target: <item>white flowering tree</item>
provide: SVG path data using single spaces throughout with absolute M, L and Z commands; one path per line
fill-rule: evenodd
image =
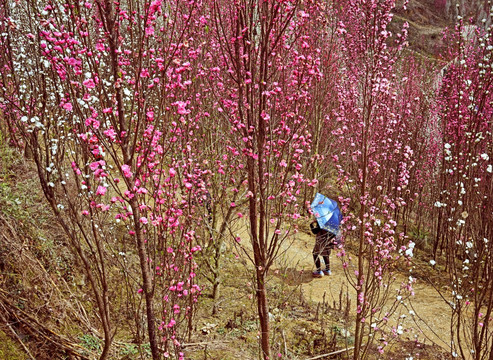
M 477 32 L 475 41 L 467 41 L 462 35 L 462 22 L 456 28 L 454 60 L 448 68 L 444 78 L 439 101 L 442 125 L 443 152 L 440 172 L 439 193 L 435 201 L 435 218 L 437 222 L 436 247 L 444 252 L 446 260 L 446 268 L 452 288 L 452 292 L 443 296 L 448 299 L 452 314 L 451 331 L 452 336 L 451 351 L 455 357 L 478 359 L 491 359 L 493 355 L 492 347 L 493 335 L 493 251 L 491 242 L 493 238 L 493 139 L 493 93 L 493 30 L 491 26 L 485 33 Z M 432 265 L 441 258 L 436 257 Z

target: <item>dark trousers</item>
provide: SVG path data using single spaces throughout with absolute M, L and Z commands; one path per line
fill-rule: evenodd
M 313 257 L 317 271 L 321 271 L 321 263 L 320 258 L 318 254 L 313 254 Z M 330 270 L 330 260 L 329 255 L 322 255 L 325 265 L 325 270 Z

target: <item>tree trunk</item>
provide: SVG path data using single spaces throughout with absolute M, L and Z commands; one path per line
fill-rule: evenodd
M 146 311 L 148 331 L 149 341 L 153 360 L 158 360 L 162 358 L 159 352 L 155 326 L 156 322 L 154 311 L 153 298 L 154 289 L 152 283 L 152 278 L 148 262 L 148 255 L 147 253 L 141 225 L 139 221 L 139 209 L 135 199 L 132 199 L 130 203 L 134 216 L 135 229 L 138 253 L 142 276 L 143 283 L 142 284 L 142 289 L 145 296 L 146 304 Z
M 261 337 L 261 347 L 263 359 L 266 360 L 270 359 L 269 322 L 269 314 L 268 307 L 265 284 L 265 272 L 257 270 L 257 300 L 259 319 L 260 323 Z
M 360 209 L 359 217 L 360 223 L 360 231 L 358 255 L 358 266 L 357 285 L 356 289 L 357 293 L 357 310 L 359 305 L 361 306 L 356 315 L 355 334 L 355 348 L 353 356 L 353 359 L 360 360 L 360 354 L 363 340 L 364 330 L 364 326 L 362 322 L 364 315 L 365 300 L 364 297 L 364 282 L 368 280 L 364 276 L 363 262 L 364 260 L 365 233 L 365 221 L 366 203 L 367 199 L 366 194 L 367 186 L 368 164 L 368 127 L 370 123 L 373 100 L 370 98 L 367 107 L 367 114 L 366 112 L 362 136 L 363 136 L 362 151 L 362 180 L 361 178 Z M 360 300 L 360 296 L 364 298 Z
M 221 255 L 216 254 L 215 264 L 215 268 L 213 271 L 213 289 L 212 293 L 213 303 L 212 315 L 216 315 L 218 310 L 218 303 L 220 294 L 220 290 L 221 280 L 219 273 L 220 269 L 220 265 L 219 256 Z

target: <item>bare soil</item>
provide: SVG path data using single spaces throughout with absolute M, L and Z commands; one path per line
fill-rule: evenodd
M 413 287 L 415 295 L 402 301 L 400 310 L 396 312 L 390 322 L 401 325 L 404 330 L 401 340 L 417 343 L 423 348 L 438 345 L 446 352 L 450 351 L 450 310 L 447 304 L 434 287 L 429 285 L 423 280 L 418 278 Z M 314 236 L 300 232 L 295 240 L 286 250 L 282 259 L 279 263 L 279 267 L 285 275 L 285 281 L 291 286 L 300 286 L 304 295 L 310 300 L 316 303 L 327 302 L 331 304 L 340 302 L 341 293 L 349 296 L 351 304 L 356 304 L 356 292 L 349 284 L 342 266 L 342 262 L 333 251 L 331 257 L 331 266 L 332 274 L 321 278 L 313 278 L 311 274 L 314 267 L 311 251 L 314 243 Z M 410 275 L 399 273 L 393 285 L 397 291 L 401 282 Z

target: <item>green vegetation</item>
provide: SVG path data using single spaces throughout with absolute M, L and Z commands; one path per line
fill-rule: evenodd
M 20 345 L 9 338 L 4 332 L 0 330 L 0 359 L 17 360 L 24 360 L 28 358 L 23 349 L 19 346 Z
M 89 334 L 85 334 L 79 337 L 79 338 L 81 345 L 87 349 L 92 351 L 96 351 L 96 352 L 101 350 L 101 340 L 94 336 Z

